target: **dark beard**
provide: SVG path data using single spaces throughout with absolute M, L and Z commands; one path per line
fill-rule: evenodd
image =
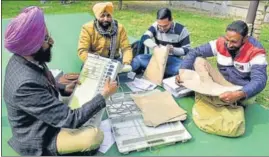
M 45 51 L 42 47 L 38 50 L 38 52 L 32 55 L 34 59 L 40 63 L 41 64 L 46 62 L 50 62 L 51 60 L 51 49 L 52 45 L 49 45 L 49 49 L 48 47 Z
M 228 51 L 232 57 L 234 59 L 237 54 L 237 53 L 241 47 L 240 45 L 240 47 L 236 47 L 228 48 L 227 44 L 225 42 L 225 46 Z
M 102 22 L 98 21 L 99 25 L 105 30 L 106 30 L 111 26 L 111 22 Z

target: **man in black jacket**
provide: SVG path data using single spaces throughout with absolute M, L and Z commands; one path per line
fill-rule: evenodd
M 116 92 L 117 88 L 116 82 L 112 82 L 108 79 L 104 87 L 104 91 L 96 96 L 90 101 L 85 103 L 80 109 L 72 110 L 65 104 L 58 99 L 58 91 L 62 94 L 67 95 L 71 94 L 77 82 L 73 82 L 67 85 L 61 85 L 55 82 L 53 77 L 45 63 L 50 61 L 51 57 L 51 48 L 54 42 L 48 34 L 44 19 L 44 15 L 40 8 L 36 7 L 28 7 L 22 11 L 19 15 L 10 22 L 5 33 L 5 47 L 14 54 L 9 61 L 6 70 L 4 86 L 4 99 L 7 106 L 9 122 L 12 128 L 13 137 L 8 141 L 12 148 L 22 155 L 59 155 L 77 152 L 83 152 L 97 149 L 103 140 L 103 133 L 98 128 L 90 127 L 79 128 L 95 114 L 107 105 L 104 99 Z

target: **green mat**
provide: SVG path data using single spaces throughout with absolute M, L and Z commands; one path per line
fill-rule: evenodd
M 174 145 L 153 148 L 150 150 L 139 152 L 132 152 L 127 155 L 136 156 L 155 156 L 160 155 L 173 156 L 198 156 L 211 155 L 218 156 L 222 155 L 231 156 L 241 155 L 246 156 L 260 155 L 259 156 L 269 155 L 269 110 L 266 110 L 259 105 L 258 104 L 249 106 L 246 110 L 246 132 L 244 136 L 237 138 L 227 138 L 213 135 L 202 132 L 196 127 L 191 118 L 191 111 L 194 101 L 193 97 L 189 97 L 185 98 L 179 99 L 177 101 L 188 113 L 188 119 L 183 123 L 192 136 L 193 138 L 189 141 L 185 143 L 178 143 Z M 48 64 L 50 68 L 57 68 L 61 69 L 65 72 L 79 72 L 81 64 L 77 56 L 77 44 L 81 26 L 93 18 L 88 14 L 68 14 L 64 15 L 50 15 L 46 16 L 46 20 L 49 32 L 50 32 L 55 42 L 53 49 L 53 55 L 52 62 Z M 7 116 L 6 106 L 2 98 L 2 156 L 14 156 L 18 155 L 7 143 L 8 140 L 12 135 Z M 2 45 L 2 84 L 4 78 L 6 65 L 11 55 Z M 105 155 L 110 155 L 117 156 L 121 155 L 118 151 L 115 143 Z M 10 19 L 2 19 L 2 32 L 4 32 Z M 4 33 L 2 33 L 2 43 L 3 41 Z M 129 38 L 133 41 L 135 38 Z M 100 153 L 97 155 L 104 155 Z

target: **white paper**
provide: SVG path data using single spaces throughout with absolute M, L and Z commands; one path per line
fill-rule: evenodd
M 59 69 L 50 69 L 51 72 L 54 78 L 56 78 L 60 75 L 63 74 L 63 71 Z
M 134 92 L 144 91 L 149 90 L 153 90 L 157 85 L 150 82 L 150 81 L 140 78 L 142 79 L 135 78 L 134 81 L 126 83 L 127 86 Z
M 136 88 L 133 84 L 134 83 L 129 82 L 125 84 L 132 90 L 130 91 L 137 92 L 143 91 L 143 89 Z
M 102 121 L 100 127 L 101 131 L 102 130 L 104 134 L 104 139 L 101 145 L 100 146 L 99 151 L 103 153 L 106 153 L 109 149 L 114 143 L 115 141 L 111 131 L 111 127 L 109 119 L 105 119 L 107 120 Z
M 182 97 L 187 95 L 191 92 L 193 91 L 191 90 L 186 88 L 186 87 L 179 85 L 178 85 L 174 82 L 176 82 L 175 79 L 176 81 L 176 76 L 172 76 L 174 77 L 167 78 L 163 80 L 163 88 L 170 93 L 175 97 L 177 98 Z
M 176 81 L 176 76 L 172 76 L 174 77 L 170 77 L 163 80 L 163 84 L 165 84 L 172 89 L 172 90 L 177 91 L 180 89 L 180 86 L 175 83 L 176 82 L 175 79 Z

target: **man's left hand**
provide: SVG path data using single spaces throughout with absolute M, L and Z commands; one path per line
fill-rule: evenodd
M 81 83 L 77 80 L 73 81 L 71 83 L 67 84 L 65 88 L 65 92 L 69 94 L 73 94 L 71 93 L 73 92 L 76 85 L 76 84 L 80 84 Z
M 222 101 L 229 103 L 233 103 L 245 97 L 245 93 L 242 91 L 236 91 L 232 92 L 226 92 L 222 93 L 219 97 Z

